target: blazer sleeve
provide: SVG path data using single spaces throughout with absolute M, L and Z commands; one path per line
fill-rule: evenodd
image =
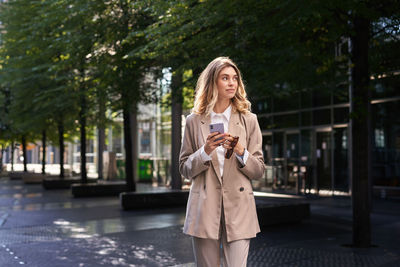
M 250 179 L 258 179 L 262 178 L 264 174 L 265 168 L 264 160 L 262 150 L 262 136 L 261 132 L 256 115 L 252 113 L 249 122 L 246 126 L 247 136 L 249 136 L 247 144 L 247 148 L 249 155 L 245 166 L 239 166 L 238 169 L 245 175 Z
M 193 126 L 194 121 L 192 116 L 189 116 L 186 121 L 186 123 L 179 159 L 179 170 L 182 176 L 188 179 L 193 179 L 197 177 L 201 173 L 208 169 L 210 166 L 210 162 L 204 162 L 201 157 L 201 147 L 197 149 L 195 143 L 195 139 L 198 133 L 195 133 L 194 124 Z

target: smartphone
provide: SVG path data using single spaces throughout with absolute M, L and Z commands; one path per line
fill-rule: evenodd
M 222 123 L 217 123 L 213 124 L 210 124 L 210 133 L 216 132 L 220 132 L 218 133 L 220 134 L 224 133 L 224 124 Z M 217 140 L 221 140 L 224 138 L 217 138 L 219 139 L 215 139 Z

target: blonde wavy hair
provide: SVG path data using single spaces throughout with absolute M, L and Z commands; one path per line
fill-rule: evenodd
M 195 93 L 195 97 L 194 106 L 192 111 L 196 114 L 203 114 L 210 115 L 213 110 L 218 98 L 217 82 L 218 76 L 222 69 L 226 67 L 232 67 L 236 71 L 238 78 L 238 88 L 235 95 L 231 100 L 232 104 L 232 109 L 237 111 L 241 113 L 246 113 L 250 112 L 251 108 L 251 104 L 248 100 L 244 85 L 240 71 L 236 65 L 232 60 L 227 57 L 218 57 L 211 61 L 208 65 L 203 71 L 200 76 L 197 82 Z

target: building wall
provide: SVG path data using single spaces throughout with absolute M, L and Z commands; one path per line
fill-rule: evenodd
M 264 189 L 281 189 L 291 191 L 333 192 L 340 193 L 349 191 L 351 184 L 349 173 L 349 145 L 348 141 L 349 109 L 348 94 L 347 87 L 333 91 L 323 89 L 312 92 L 306 91 L 289 95 L 279 98 L 269 98 L 259 99 L 253 103 L 253 111 L 257 113 L 263 136 L 263 147 L 265 162 L 267 166 L 266 178 L 254 186 Z M 371 126 L 372 130 L 372 185 L 380 185 L 400 187 L 400 121 L 397 115 L 400 110 L 400 91 L 397 84 L 387 79 L 372 80 L 374 88 L 372 102 Z

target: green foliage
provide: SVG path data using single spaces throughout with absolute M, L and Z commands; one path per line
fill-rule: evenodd
M 1 86 L 10 90 L 11 94 L 11 100 L 9 104 L 9 115 L 12 121 L 12 129 L 15 133 L 30 136 L 32 141 L 38 137 L 42 130 L 48 128 L 50 140 L 56 140 L 55 125 L 59 119 L 72 124 L 71 114 L 74 109 L 74 102 L 63 80 L 56 67 L 59 60 L 60 53 L 53 39 L 59 35 L 56 27 L 51 27 L 58 23 L 55 17 L 51 17 L 46 13 L 49 9 L 50 2 L 22 0 L 24 1 L 11 1 L 2 6 L 2 17 L 5 30 L 3 35 L 2 56 L 6 59 L 3 63 Z
M 151 87 L 156 76 L 150 74 L 157 70 L 140 57 L 127 59 L 126 54 L 134 47 L 145 41 L 143 36 L 129 36 L 130 32 L 147 26 L 147 21 L 153 19 L 145 13 L 148 5 L 144 2 L 87 0 L 83 1 L 61 0 L 49 1 L 25 0 L 13 0 L 1 4 L 0 16 L 4 26 L 0 55 L 1 72 L 0 87 L 11 91 L 10 103 L 1 105 L 7 106 L 8 114 L 1 120 L 9 126 L 8 133 L 13 132 L 17 135 L 30 133 L 33 139 L 44 129 L 50 129 L 49 137 L 56 140 L 56 125 L 62 120 L 67 137 L 77 132 L 77 120 L 79 112 L 87 119 L 90 125 L 100 125 L 104 127 L 108 122 L 104 114 L 109 106 L 117 110 L 130 103 L 142 101 L 150 102 L 155 100 L 155 88 Z
M 396 72 L 400 69 L 400 57 L 398 48 L 400 28 L 399 1 L 350 1 L 260 0 L 238 1 L 218 0 L 169 0 L 108 1 L 92 0 L 77 1 L 69 0 L 39 1 L 35 0 L 12 0 L 1 4 L 0 15 L 4 28 L 0 50 L 0 112 L 1 138 L 10 138 L 25 132 L 35 136 L 44 128 L 55 129 L 56 122 L 63 119 L 68 136 L 76 133 L 76 121 L 84 98 L 86 107 L 85 115 L 91 125 L 104 125 L 108 123 L 103 114 L 107 108 L 117 111 L 125 107 L 136 107 L 135 103 L 160 101 L 170 106 L 171 92 L 160 93 L 155 81 L 162 78 L 162 69 L 167 68 L 182 78 L 178 88 L 183 96 L 183 108 L 189 111 L 193 102 L 195 83 L 202 69 L 216 56 L 229 56 L 237 63 L 243 74 L 249 94 L 254 97 L 290 95 L 295 90 L 337 90 L 342 92 L 347 83 L 350 58 L 348 40 L 354 33 L 353 20 L 356 14 L 371 20 L 370 53 L 370 73 L 376 76 L 384 73 L 397 80 Z M 7 89 L 10 93 L 9 97 L 5 95 Z
M 193 107 L 194 99 L 194 93 L 195 89 L 193 83 L 193 71 L 191 70 L 187 70 L 183 72 L 182 77 L 183 84 L 182 93 L 183 98 L 182 109 L 186 111 L 190 111 Z M 171 106 L 172 100 L 171 88 L 169 86 L 167 91 L 162 95 L 160 103 L 164 109 L 164 110 L 169 108 Z
M 244 75 L 248 90 L 252 96 L 269 95 L 278 95 L 296 90 L 312 89 L 316 90 L 333 89 L 346 83 L 350 58 L 346 40 L 353 35 L 353 20 L 355 15 L 359 14 L 370 19 L 374 26 L 371 35 L 371 50 L 379 53 L 371 53 L 371 72 L 380 73 L 399 68 L 398 56 L 389 58 L 389 54 L 399 55 L 395 47 L 398 43 L 399 35 L 399 1 L 394 0 L 383 2 L 377 0 L 364 2 L 356 1 L 302 1 L 254 0 L 246 1 L 208 0 L 204 1 L 182 0 L 174 1 L 154 1 L 153 11 L 159 19 L 142 33 L 148 37 L 148 43 L 133 50 L 130 55 L 138 55 L 158 59 L 163 66 L 169 66 L 178 71 L 193 70 L 192 88 L 199 74 L 199 70 L 203 69 L 209 61 L 218 56 L 229 56 L 237 62 Z

